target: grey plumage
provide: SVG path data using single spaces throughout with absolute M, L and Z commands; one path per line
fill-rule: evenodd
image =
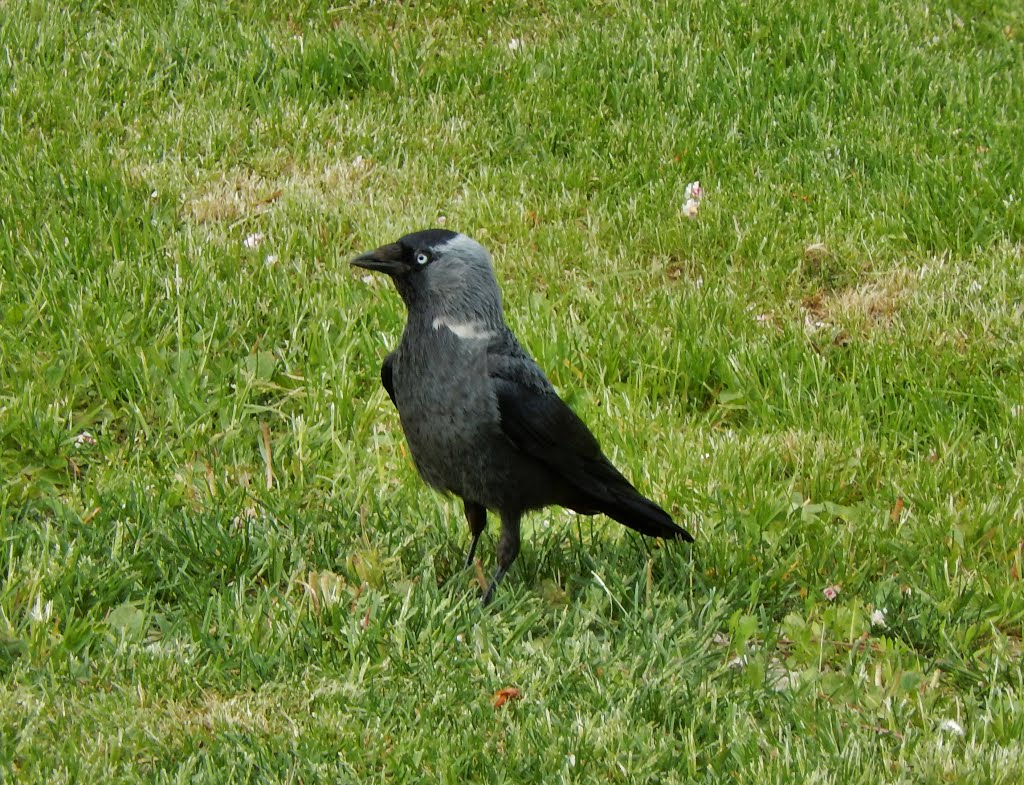
M 523 512 L 555 504 L 586 514 L 603 513 L 644 535 L 692 541 L 692 537 L 653 502 L 640 495 L 603 455 L 596 439 L 558 395 L 549 381 L 505 324 L 500 293 L 488 251 L 476 241 L 455 232 L 437 229 L 415 232 L 352 260 L 353 265 L 389 274 L 408 309 L 408 319 L 398 348 L 386 357 L 381 370 L 381 380 L 398 412 L 414 463 L 424 480 L 436 489 L 462 497 L 472 538 L 466 564 L 471 564 L 490 509 L 498 512 L 501 519 L 496 571 L 483 600 L 486 605 L 519 552 L 519 523 Z

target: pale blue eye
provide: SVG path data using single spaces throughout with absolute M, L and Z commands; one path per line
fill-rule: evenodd
M 421 266 L 426 265 L 429 261 L 429 257 L 427 253 L 423 252 L 416 253 L 415 259 L 417 264 Z

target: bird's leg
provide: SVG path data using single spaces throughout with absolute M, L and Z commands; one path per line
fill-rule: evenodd
M 520 545 L 520 525 L 521 513 L 517 511 L 512 513 L 503 512 L 501 514 L 501 531 L 497 551 L 497 569 L 481 603 L 486 606 L 491 602 L 496 588 L 503 578 L 519 553 Z
M 464 508 L 466 517 L 472 537 L 469 551 L 466 557 L 463 569 L 466 569 L 472 565 L 479 539 L 486 527 L 486 508 L 482 505 L 468 501 L 464 501 Z

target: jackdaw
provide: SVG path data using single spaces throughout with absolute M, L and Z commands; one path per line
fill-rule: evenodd
M 415 467 L 429 486 L 461 497 L 472 537 L 465 565 L 471 564 L 490 509 L 500 514 L 501 531 L 497 549 L 497 569 L 482 601 L 486 606 L 520 550 L 520 520 L 524 512 L 555 504 L 589 516 L 601 512 L 644 535 L 692 542 L 694 538 L 657 505 L 640 494 L 604 456 L 595 437 L 568 406 L 504 322 L 501 295 L 487 249 L 469 237 L 443 228 L 415 232 L 351 260 L 351 265 L 388 274 L 408 309 L 408 318 L 399 346 L 384 359 L 380 380 L 397 409 Z

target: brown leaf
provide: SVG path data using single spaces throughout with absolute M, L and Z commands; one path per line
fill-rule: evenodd
M 521 694 L 520 690 L 514 687 L 508 687 L 498 690 L 493 697 L 493 707 L 500 708 L 506 703 L 511 700 L 517 700 L 521 698 Z
M 902 512 L 904 508 L 904 501 L 901 495 L 897 500 L 892 509 L 890 515 L 891 519 L 894 523 L 898 523 L 901 517 Z

